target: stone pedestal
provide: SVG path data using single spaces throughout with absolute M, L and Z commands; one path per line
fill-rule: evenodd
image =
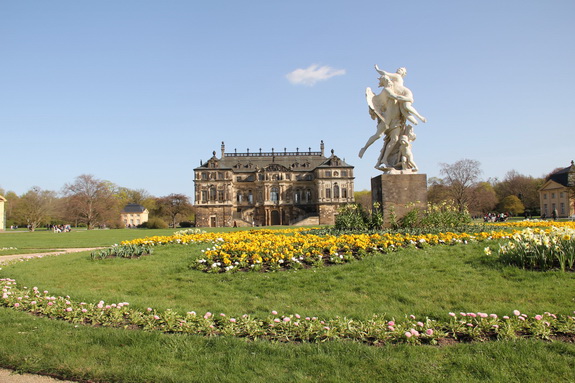
M 378 202 L 383 210 L 384 218 L 384 226 L 389 227 L 391 223 L 391 214 L 394 213 L 398 220 L 409 211 L 415 208 L 427 209 L 427 185 L 426 174 L 383 174 L 371 179 L 372 203 Z

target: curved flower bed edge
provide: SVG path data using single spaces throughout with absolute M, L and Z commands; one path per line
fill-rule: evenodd
M 266 318 L 258 318 L 250 315 L 232 316 L 222 313 L 216 315 L 209 312 L 199 314 L 193 311 L 181 314 L 169 309 L 161 312 L 149 307 L 143 311 L 130 308 L 127 302 L 107 304 L 103 301 L 96 303 L 75 302 L 69 297 L 51 296 L 48 291 L 41 291 L 37 288 L 18 288 L 16 280 L 5 278 L 0 280 L 1 293 L 0 306 L 77 324 L 174 333 L 194 334 L 204 336 L 232 336 L 254 340 L 261 339 L 283 342 L 308 342 L 313 343 L 337 340 L 350 340 L 372 345 L 394 344 L 398 343 L 435 345 L 466 341 L 510 340 L 524 338 L 575 342 L 575 315 L 557 315 L 550 312 L 529 316 L 516 310 L 506 316 L 476 312 L 449 313 L 444 319 L 420 318 L 410 315 L 397 319 L 375 314 L 371 320 L 356 320 L 343 317 L 324 319 L 296 314 L 282 315 L 273 310 Z

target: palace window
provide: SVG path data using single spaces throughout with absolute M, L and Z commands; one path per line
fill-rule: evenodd
M 294 194 L 294 203 L 298 204 L 301 203 L 301 190 L 299 189 L 298 188 Z
M 338 185 L 336 185 L 338 184 L 334 185 L 334 198 L 340 198 L 340 189 Z
M 279 200 L 279 189 L 276 187 L 272 187 L 271 189 L 270 196 L 270 200 L 273 202 L 278 202 Z
M 331 198 L 331 187 L 330 189 L 329 187 L 325 189 L 325 198 L 329 198 L 327 199 Z

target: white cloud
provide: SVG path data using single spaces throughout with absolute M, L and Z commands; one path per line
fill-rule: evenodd
M 335 69 L 328 66 L 324 66 L 320 67 L 316 64 L 312 64 L 312 65 L 305 69 L 297 69 L 287 74 L 286 77 L 292 84 L 300 85 L 299 84 L 310 86 L 314 86 L 317 81 L 323 81 L 335 76 L 343 75 L 347 72 L 343 69 Z

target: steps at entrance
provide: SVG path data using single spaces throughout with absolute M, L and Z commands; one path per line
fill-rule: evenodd
M 319 225 L 319 216 L 311 216 L 306 218 L 305 218 L 300 221 L 291 224 L 294 226 L 315 226 Z

